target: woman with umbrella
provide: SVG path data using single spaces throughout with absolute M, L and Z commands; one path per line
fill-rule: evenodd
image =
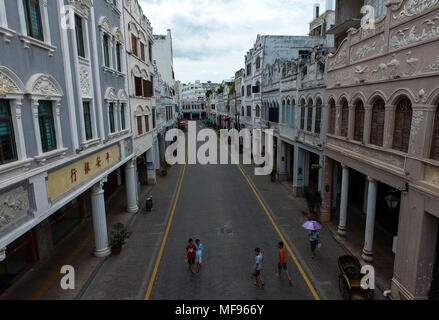
M 314 220 L 310 220 L 303 224 L 303 228 L 307 230 L 309 230 L 309 234 L 308 234 L 311 246 L 312 255 L 312 259 L 316 258 L 315 257 L 315 253 L 316 249 L 319 245 L 319 232 L 322 228 L 321 224 Z

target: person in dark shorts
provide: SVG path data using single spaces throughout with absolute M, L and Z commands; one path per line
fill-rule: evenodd
M 277 278 L 281 278 L 282 269 L 285 272 L 288 278 L 289 284 L 292 285 L 292 281 L 290 275 L 288 271 L 287 264 L 287 259 L 286 250 L 283 242 L 279 242 L 278 245 L 279 250 L 278 267 L 278 273 L 276 273 Z
M 195 262 L 196 256 L 196 247 L 193 242 L 193 239 L 189 239 L 186 249 L 187 260 L 189 265 L 189 268 L 193 274 L 194 272 L 195 274 L 194 269 Z
M 254 252 L 256 257 L 255 259 L 255 263 L 253 272 L 251 276 L 251 278 L 255 279 L 255 283 L 253 284 L 257 287 L 261 287 L 260 286 L 264 287 L 264 282 L 262 276 L 262 271 L 263 259 L 261 251 L 259 248 L 256 248 Z
M 315 257 L 315 252 L 317 247 L 319 243 L 319 231 L 317 230 L 313 230 L 311 231 L 310 231 L 309 235 L 310 245 L 311 243 L 312 259 L 316 258 Z

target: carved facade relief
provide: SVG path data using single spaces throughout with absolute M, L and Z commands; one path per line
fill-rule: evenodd
M 81 91 L 84 96 L 90 96 L 90 83 L 89 74 L 90 74 L 88 69 L 84 67 L 81 67 L 79 73 L 81 74 L 79 75 L 80 81 Z
M 29 208 L 29 204 L 28 193 L 23 187 L 19 187 L 8 192 L 0 195 L 0 230 L 4 227 L 13 223 L 27 216 Z
M 433 13 L 426 18 L 414 25 L 408 26 L 402 26 L 395 29 L 391 31 L 390 36 L 390 43 L 389 41 L 390 50 L 392 51 L 407 47 L 416 44 L 420 42 L 439 38 L 439 16 L 437 13 Z
M 392 14 L 392 16 L 393 20 L 400 21 L 404 20 L 404 19 L 413 17 L 421 14 L 425 11 L 439 4 L 439 0 L 406 0 L 405 3 L 400 6 L 399 11 L 399 12 Z

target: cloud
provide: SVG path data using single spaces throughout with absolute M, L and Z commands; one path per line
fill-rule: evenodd
M 186 83 L 195 80 L 220 82 L 233 76 L 236 71 L 244 67 L 244 56 L 248 50 L 252 48 L 258 34 L 283 35 L 307 35 L 309 31 L 309 23 L 312 19 L 312 9 L 314 3 L 319 2 L 323 5 L 323 0 L 310 1 L 306 0 L 139 0 L 145 14 L 151 22 L 154 30 L 154 34 L 166 34 L 167 29 L 172 29 L 174 56 L 174 67 L 176 79 Z

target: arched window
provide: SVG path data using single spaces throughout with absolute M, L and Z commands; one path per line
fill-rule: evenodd
M 287 118 L 286 122 L 287 124 L 291 124 L 291 103 L 289 99 L 287 101 Z
M 319 97 L 316 103 L 316 111 L 315 128 L 315 133 L 320 134 L 321 132 L 321 128 L 322 110 L 322 101 Z
M 341 132 L 341 136 L 346 137 L 348 136 L 349 115 L 349 107 L 348 102 L 346 98 L 343 98 L 341 105 L 342 107 L 342 115 Z
M 407 153 L 409 145 L 411 128 L 412 118 L 412 105 L 411 101 L 407 98 L 402 98 L 398 103 L 396 107 L 395 114 L 395 126 L 393 140 L 393 149 L 401 151 Z
M 292 102 L 292 123 L 294 127 L 296 124 L 296 102 L 294 99 Z
M 363 141 L 364 131 L 364 121 L 365 113 L 363 101 L 359 100 L 358 101 L 355 106 L 355 119 L 354 136 L 354 140 L 362 142 Z
M 259 55 L 256 60 L 256 69 L 259 70 L 261 65 L 261 59 Z
M 256 116 L 258 119 L 260 117 L 261 113 L 260 114 L 260 109 L 259 105 L 257 105 L 255 110 Z
M 0 165 L 17 160 L 17 156 L 15 140 L 13 124 L 13 120 L 11 112 L 9 100 L 5 100 L 1 99 L 0 102 Z
M 384 129 L 385 115 L 385 102 L 379 97 L 374 103 L 372 109 L 372 119 L 371 128 L 370 143 L 377 146 L 383 146 Z
M 305 130 L 305 115 L 306 109 L 305 104 L 306 104 L 305 100 L 302 99 L 301 102 L 301 106 L 300 123 L 300 129 Z
M 287 117 L 286 102 L 284 101 L 286 100 L 282 101 L 282 123 L 286 123 L 288 122 Z
M 243 116 L 244 118 L 245 114 L 245 110 L 243 106 L 241 108 L 241 116 Z
M 313 102 L 310 98 L 308 101 L 307 113 L 307 131 L 311 132 L 312 130 L 313 106 Z
M 435 160 L 439 160 L 439 106 L 438 106 L 436 111 L 434 124 L 433 133 L 433 139 L 431 151 L 431 158 Z
M 330 121 L 329 127 L 330 125 L 330 127 L 328 131 L 331 134 L 335 134 L 336 122 L 336 107 L 335 102 L 332 98 L 329 103 Z

